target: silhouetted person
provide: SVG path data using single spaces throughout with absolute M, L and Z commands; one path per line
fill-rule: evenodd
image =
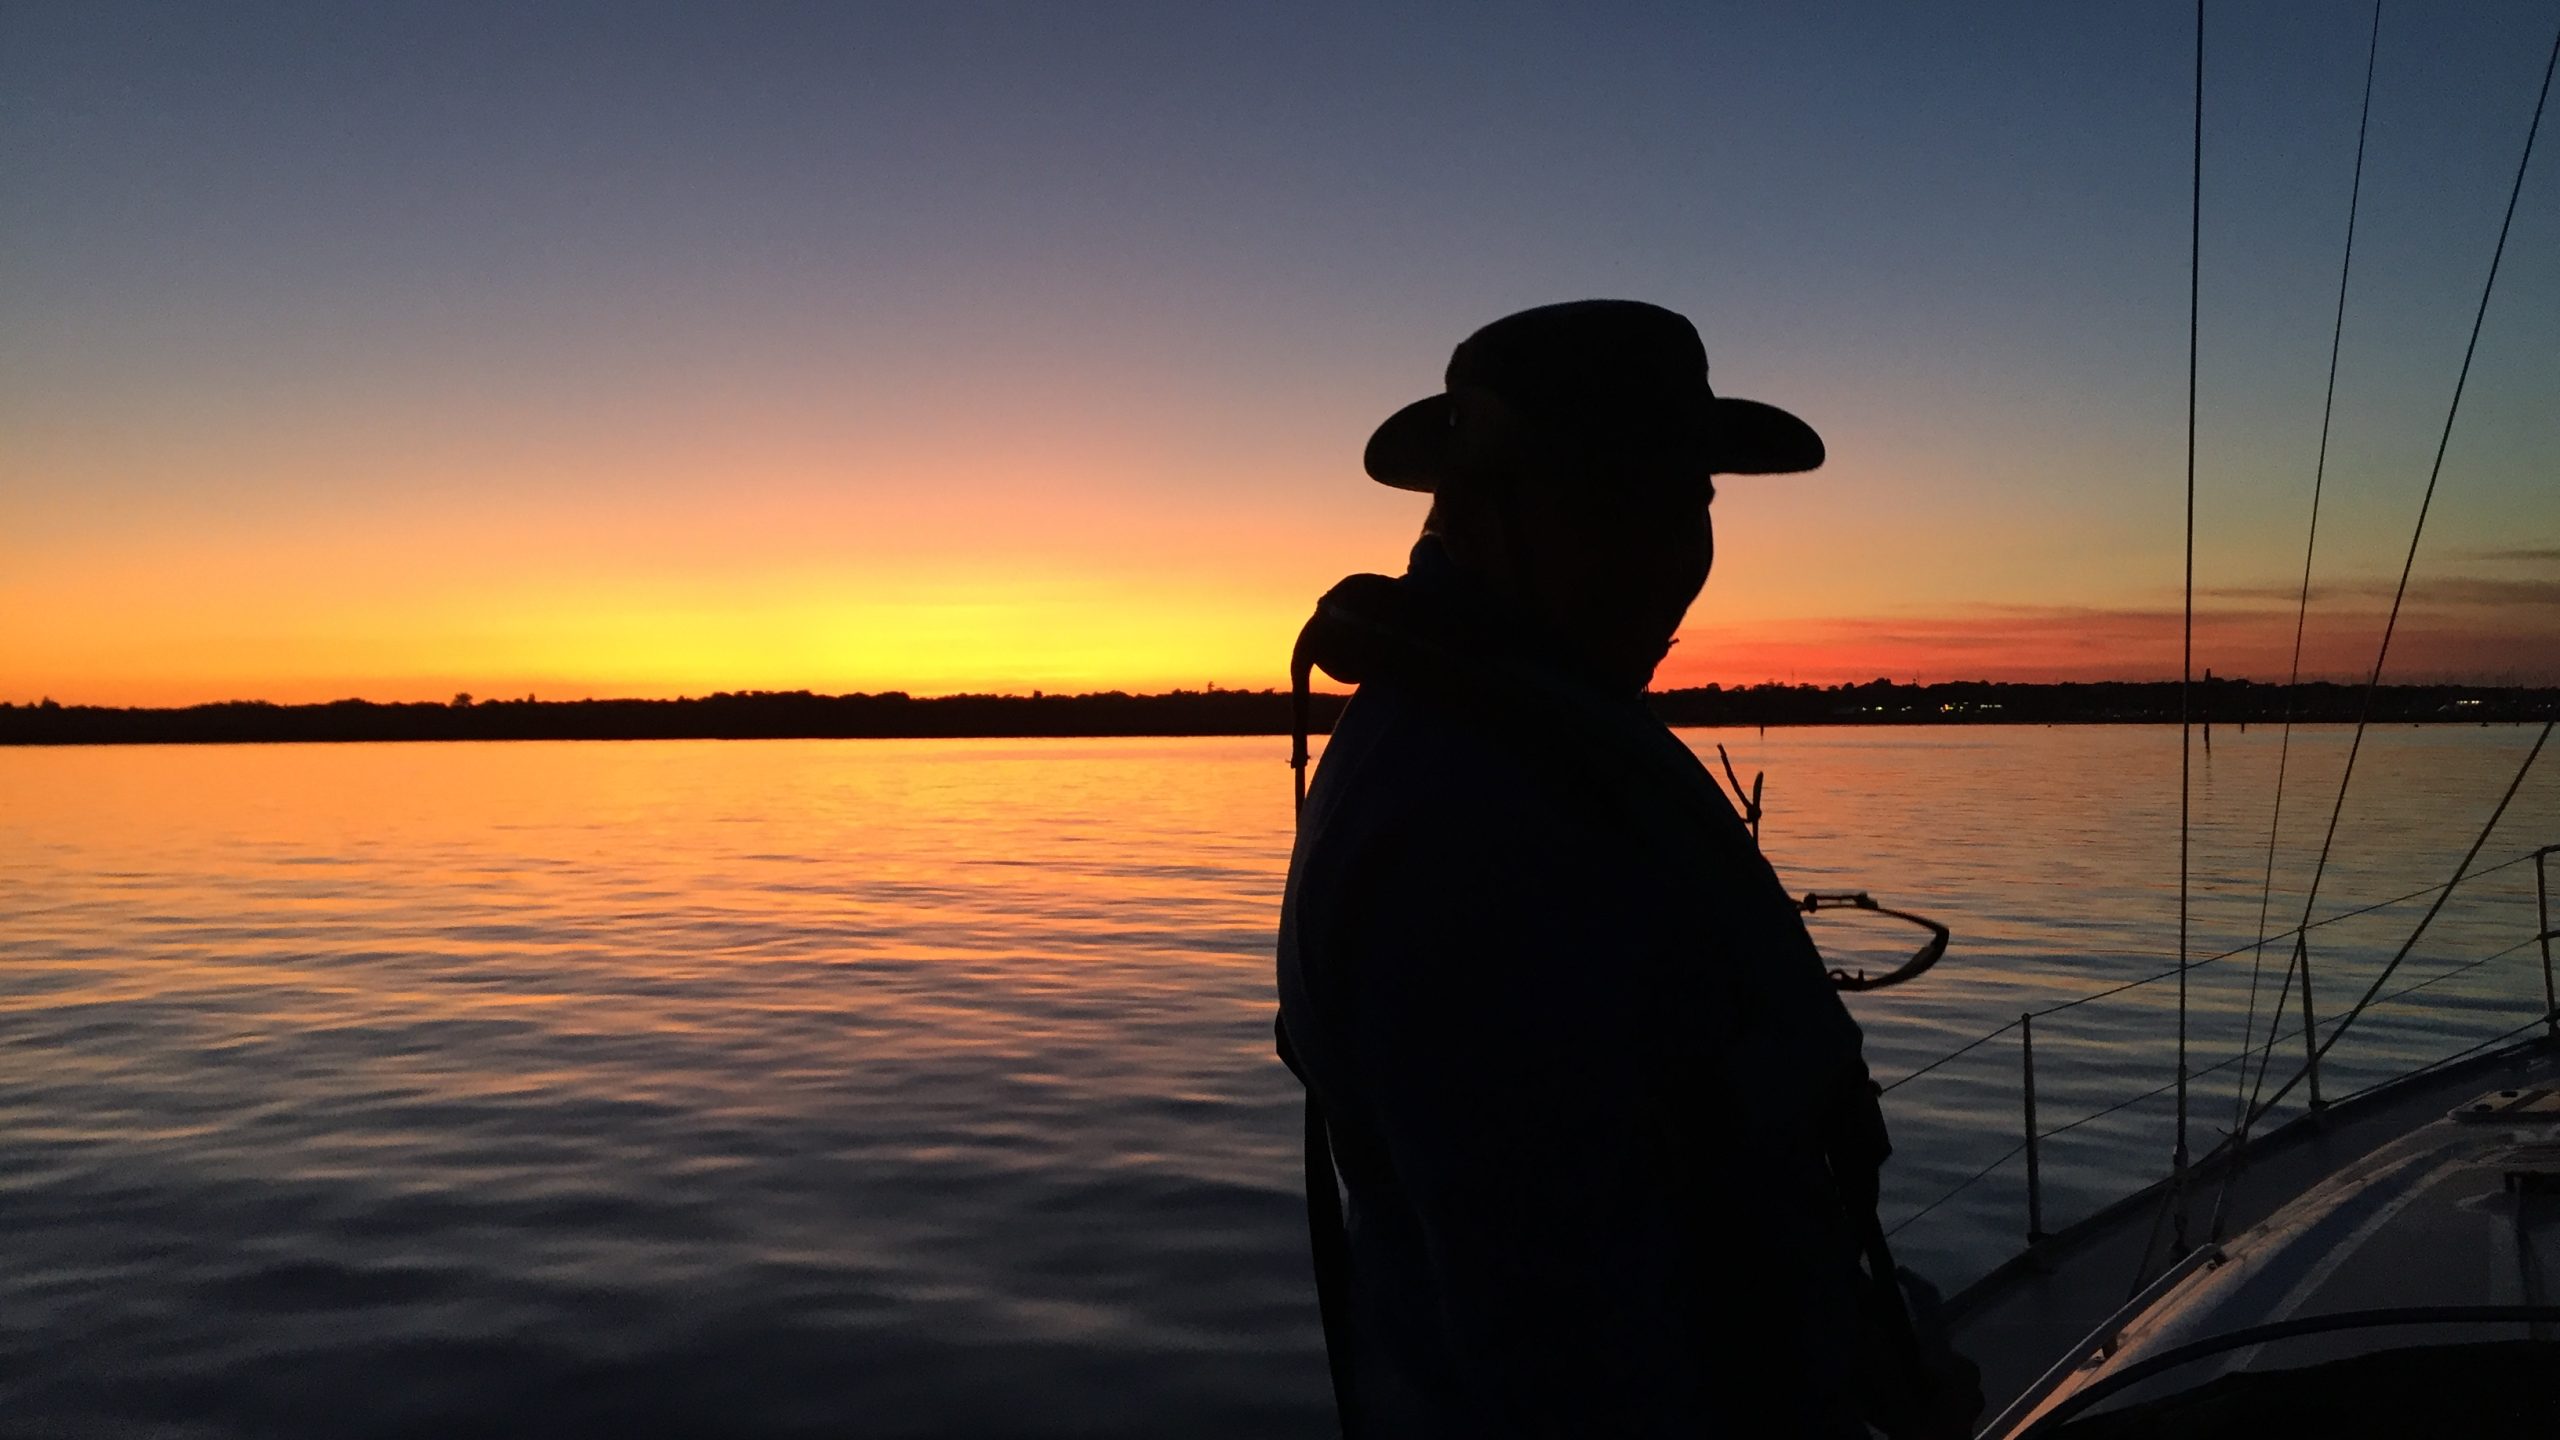
M 1856 1027 L 1832 990 L 1795 907 L 1714 781 L 1640 698 L 1712 564 L 1711 474 L 1810 471 L 1825 457 L 1817 434 L 1783 410 L 1712 396 L 1698 335 L 1680 315 L 1636 302 L 1596 301 L 1534 309 L 1487 325 L 1454 352 L 1445 390 L 1394 413 L 1368 442 L 1372 478 L 1434 497 L 1404 577 L 1352 576 L 1325 597 L 1294 661 L 1356 684 L 1305 799 L 1278 941 L 1283 1050 L 1311 1092 L 1310 1197 L 1338 1396 L 1352 1434 L 1403 1437 L 1532 1434 L 1865 1435 L 1860 1415 L 1893 1413 L 1880 1321 L 1857 1242 L 1885 1147 Z M 1339 1229 L 1326 1150 L 1348 1199 Z

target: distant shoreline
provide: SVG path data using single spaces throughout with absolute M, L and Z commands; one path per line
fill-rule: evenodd
M 830 696 L 801 692 L 742 692 L 681 699 L 498 700 L 378 703 L 356 699 L 296 706 L 246 700 L 168 709 L 0 704 L 0 746 L 529 740 L 864 738 L 1038 738 L 1287 735 L 1293 726 L 1287 692 L 1209 689 L 1158 694 L 910 696 L 900 692 Z M 1879 681 L 1860 685 L 1707 687 L 1656 692 L 1648 703 L 1667 724 L 1682 727 L 1956 724 L 2174 724 L 2180 720 L 2180 682 L 1942 683 L 1915 686 Z M 2212 724 L 2353 723 L 2364 709 L 2366 687 L 2314 681 L 2293 687 L 2219 678 L 2194 684 L 2187 698 L 2192 719 Z M 2398 685 L 2376 691 L 2370 719 L 2378 723 L 2511 723 L 2560 717 L 2560 687 Z M 1309 716 L 1315 733 L 1328 732 L 1347 697 L 1318 693 Z

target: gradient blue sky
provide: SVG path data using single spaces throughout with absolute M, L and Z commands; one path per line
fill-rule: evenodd
M 1721 562 L 1665 681 L 2174 675 L 2183 475 L 2190 16 L 2185 4 L 1523 6 L 12 4 L 0 12 L 0 607 L 0 697 L 139 702 L 780 688 L 953 690 L 1274 683 L 1311 598 L 1346 570 L 1395 568 L 1421 505 L 1360 479 L 1358 448 L 1377 417 L 1435 386 L 1452 342 L 1508 309 L 1594 293 L 1657 299 L 1698 319 L 1722 390 L 1786 402 L 1826 430 L 1835 460 L 1815 477 L 1724 486 Z M 2280 675 L 2298 572 L 2370 9 L 2353 4 L 2215 4 L 2209 22 L 2204 202 L 2199 665 Z M 2401 4 L 2386 10 L 2322 540 L 2312 671 L 2360 672 L 2409 532 L 2559 11 L 2549 3 Z M 2560 140 L 2542 136 L 2423 549 L 2393 674 L 2560 680 Z

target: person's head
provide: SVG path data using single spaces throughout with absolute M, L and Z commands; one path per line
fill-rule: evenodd
M 1584 452 L 1512 425 L 1498 429 L 1499 441 L 1458 460 L 1435 488 L 1424 531 L 1438 537 L 1451 560 L 1574 645 L 1599 674 L 1638 690 L 1647 683 L 1713 566 L 1712 480 L 1705 470 L 1678 458 Z
M 1365 459 L 1370 475 L 1384 483 L 1434 494 L 1426 531 L 1439 537 L 1453 561 L 1557 631 L 1602 674 L 1637 689 L 1646 684 L 1713 566 L 1713 474 L 1806 471 L 1823 462 L 1823 444 L 1805 423 L 1771 406 L 1715 397 L 1707 386 L 1705 353 L 1691 324 L 1675 313 L 1634 301 L 1585 301 L 1527 311 L 1492 323 L 1459 346 L 1449 365 L 1446 391 L 1399 410 L 1371 439 Z

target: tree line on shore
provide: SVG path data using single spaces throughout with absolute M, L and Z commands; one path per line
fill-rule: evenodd
M 1146 695 L 1123 693 L 940 696 L 752 691 L 673 699 L 484 699 L 459 694 L 449 702 L 374 702 L 355 699 L 296 705 L 241 700 L 167 709 L 0 703 L 0 745 L 580 739 L 900 738 L 1277 735 L 1291 731 L 1291 698 L 1285 691 L 1212 688 Z M 1655 692 L 1647 700 L 1664 722 L 1677 726 L 2176 723 L 2183 713 L 2180 681 L 1905 684 L 1882 679 L 1862 684 L 1711 686 Z M 2215 677 L 2185 688 L 2184 713 L 2196 721 L 2227 725 L 2354 722 L 2368 704 L 2365 685 L 2312 682 L 2291 686 Z M 2386 723 L 2501 723 L 2560 716 L 2560 687 L 2395 684 L 2372 692 L 2370 720 Z M 1323 692 L 1311 698 L 1312 729 L 1328 731 L 1347 697 Z

